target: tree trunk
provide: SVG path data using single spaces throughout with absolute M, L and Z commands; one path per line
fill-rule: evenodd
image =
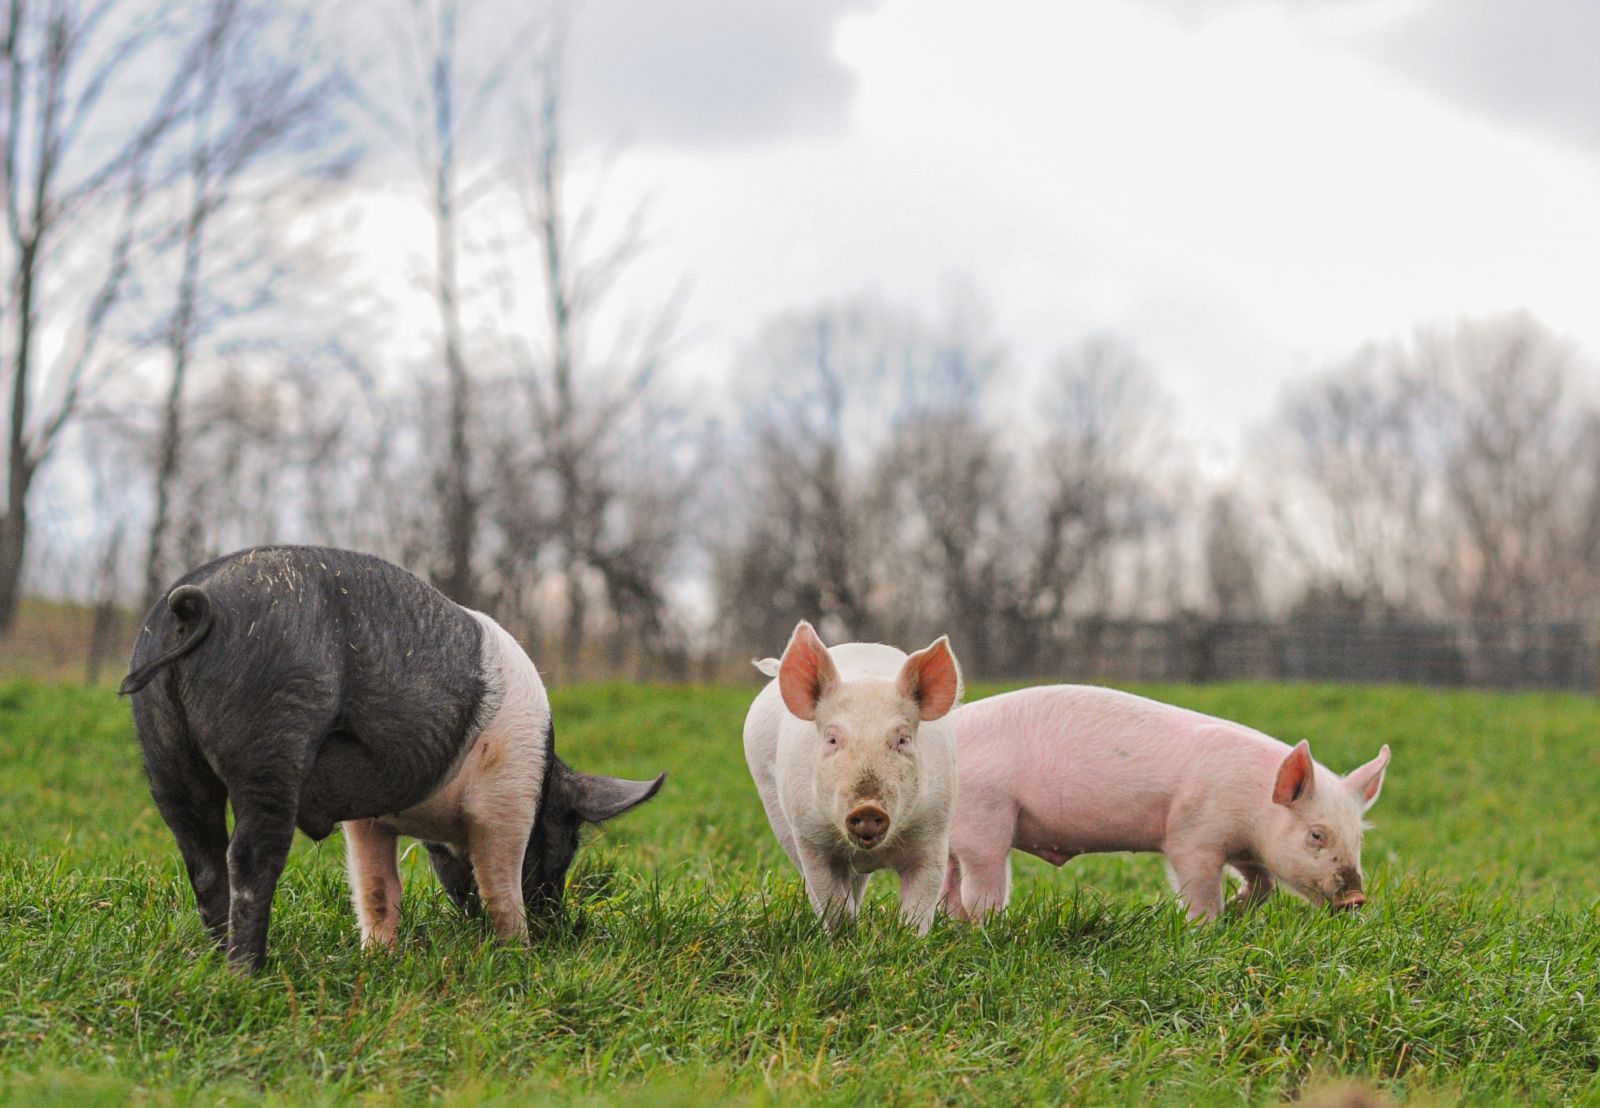
M 440 38 L 432 65 L 431 87 L 434 135 L 433 194 L 436 240 L 436 301 L 439 310 L 448 383 L 448 457 L 443 475 L 445 547 L 440 587 L 453 601 L 468 607 L 479 606 L 477 583 L 471 562 L 477 535 L 478 511 L 472 487 L 471 445 L 468 433 L 471 410 L 471 383 L 464 355 L 457 264 L 458 244 L 456 175 L 455 82 L 456 8 L 452 4 L 440 10 Z
M 455 218 L 448 184 L 442 172 L 437 196 L 438 266 L 437 300 L 440 311 L 449 390 L 448 460 L 445 477 L 445 570 L 440 583 L 443 591 L 458 603 L 471 607 L 477 604 L 476 583 L 471 564 L 477 525 L 477 512 L 471 484 L 471 458 L 468 430 L 470 415 L 470 382 L 463 354 L 456 270 Z
M 13 628 L 20 601 L 28 531 L 26 502 L 34 471 L 33 461 L 29 456 L 26 434 L 29 377 L 31 365 L 35 266 L 40 238 L 36 235 L 23 243 L 18 259 L 17 332 L 8 446 L 8 498 L 4 519 L 0 521 L 0 635 L 8 635 Z
M 166 580 L 163 561 L 167 532 L 170 526 L 172 489 L 178 472 L 182 426 L 181 419 L 181 400 L 186 372 L 186 357 L 176 353 L 164 409 L 163 426 L 155 485 L 155 508 L 147 549 L 141 611 L 148 610 L 162 594 Z
M 565 566 L 567 610 L 563 649 L 565 678 L 568 684 L 579 681 L 587 618 L 587 598 L 585 590 L 584 574 L 585 562 L 570 552 Z
M 13 627 L 19 605 L 28 531 L 26 503 L 33 471 L 28 461 L 23 433 L 26 413 L 26 356 L 19 353 L 14 384 L 11 435 L 8 465 L 8 500 L 5 514 L 0 520 L 0 634 L 9 634 Z M 19 325 L 19 329 L 26 333 L 26 325 Z
M 110 536 L 101 568 L 100 595 L 93 613 L 86 668 L 86 683 L 92 686 L 98 683 L 105 662 L 112 654 L 120 637 L 119 630 L 120 619 L 117 604 L 117 577 L 124 532 L 120 522 Z
M 207 202 L 204 192 L 204 163 L 196 169 L 198 191 L 185 230 L 183 267 L 171 333 L 172 373 L 165 402 L 162 433 L 155 485 L 155 512 L 151 527 L 146 561 L 142 612 L 152 606 L 163 592 L 166 579 L 164 561 L 166 535 L 171 523 L 173 487 L 180 469 L 182 442 L 182 399 L 188 371 L 195 322 Z
M 9 633 L 13 628 L 21 596 L 22 576 L 27 536 L 26 510 L 21 502 L 26 498 L 25 487 L 19 496 L 13 496 L 16 507 L 0 518 L 0 634 Z

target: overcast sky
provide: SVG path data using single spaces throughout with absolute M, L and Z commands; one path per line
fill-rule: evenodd
M 583 141 L 624 146 L 621 181 L 654 197 L 648 284 L 686 275 L 694 284 L 685 325 L 695 342 L 678 373 L 726 378 L 738 352 L 775 313 L 865 293 L 934 313 L 960 289 L 982 298 L 1011 354 L 1014 386 L 1029 392 L 1054 354 L 1089 333 L 1116 332 L 1142 353 L 1177 400 L 1195 437 L 1225 458 L 1273 408 L 1283 383 L 1413 324 L 1522 307 L 1600 353 L 1600 65 L 1600 2 L 1570 0 L 860 0 L 755 5 L 743 0 L 579 0 L 572 35 L 572 122 Z

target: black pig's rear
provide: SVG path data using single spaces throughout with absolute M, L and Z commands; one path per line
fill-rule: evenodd
M 320 840 L 342 821 L 366 829 L 365 876 L 398 909 L 399 880 L 393 857 L 394 835 L 421 833 L 391 823 L 455 779 L 480 735 L 537 747 L 538 757 L 495 762 L 528 803 L 513 810 L 497 807 L 498 821 L 473 827 L 469 841 L 428 845 L 449 894 L 464 904 L 471 889 L 522 887 L 528 905 L 557 909 L 581 823 L 607 820 L 654 796 L 662 781 L 638 782 L 580 773 L 556 758 L 545 693 L 536 669 L 510 637 L 487 617 L 468 612 L 401 568 L 367 555 L 317 547 L 276 546 L 249 549 L 219 559 L 184 575 L 146 617 L 125 683 L 154 798 L 180 847 L 205 925 L 236 966 L 259 969 L 265 957 L 271 901 L 296 828 Z M 490 907 L 502 936 L 525 933 L 520 907 L 501 894 Z M 235 829 L 230 837 L 225 817 L 231 803 Z M 544 709 L 529 716 L 530 697 Z
M 448 774 L 470 736 L 485 693 L 480 664 L 482 627 L 463 610 L 418 578 L 373 556 L 315 547 L 262 547 L 223 557 L 182 577 L 170 594 L 178 603 L 158 602 L 147 617 L 133 655 L 131 682 L 149 660 L 183 642 L 199 603 L 183 598 L 202 591 L 212 625 L 201 643 L 157 672 L 133 696 L 134 717 L 153 783 L 173 769 L 192 771 L 197 742 L 205 751 L 202 762 L 229 776 L 292 778 L 301 783 L 295 821 L 311 838 L 324 838 L 338 822 L 404 808 L 430 794 Z
M 207 930 L 227 944 L 230 960 L 258 966 L 264 958 L 271 899 L 297 824 L 311 838 L 325 838 L 338 822 L 401 809 L 424 798 L 445 780 L 471 738 L 486 693 L 479 665 L 482 631 L 476 620 L 418 578 L 377 558 L 328 548 L 258 547 L 218 559 L 185 575 L 146 618 L 132 657 L 133 715 L 155 801 L 178 840 Z M 230 844 L 224 809 L 231 798 L 236 828 Z

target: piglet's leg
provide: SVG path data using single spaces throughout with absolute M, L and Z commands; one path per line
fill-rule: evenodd
M 1243 884 L 1230 903 L 1230 910 L 1236 912 L 1246 912 L 1258 906 L 1272 895 L 1275 887 L 1275 881 L 1267 870 L 1259 865 L 1246 863 L 1235 866 L 1243 879 Z
M 172 830 L 181 852 L 203 923 L 213 940 L 220 946 L 226 946 L 229 922 L 230 898 L 227 852 L 229 843 L 226 815 L 227 795 L 223 784 L 197 754 L 185 749 L 158 760 L 146 756 L 153 795 L 163 818 Z
M 830 932 L 858 914 L 868 875 L 856 874 L 826 855 L 797 840 L 796 845 L 806 890 L 815 912 Z
M 302 791 L 315 763 L 318 746 L 333 729 L 335 698 L 329 682 L 300 672 L 280 676 L 272 693 L 247 700 L 244 691 L 230 690 L 241 699 L 229 706 L 233 728 L 219 727 L 208 736 L 197 736 L 197 747 L 216 752 L 218 775 L 226 786 L 235 821 L 226 856 L 230 892 L 227 955 L 231 967 L 257 973 L 264 967 L 273 898 L 296 832 Z
M 966 921 L 970 919 L 961 897 L 962 869 L 958 858 L 953 852 L 949 855 L 943 889 L 941 893 L 941 902 L 946 912 L 951 918 Z
M 963 855 L 960 899 L 966 911 L 966 919 L 980 921 L 991 912 L 1002 911 L 1008 903 L 1010 891 L 1010 864 L 1008 847 L 1003 844 L 999 850 L 973 851 Z
M 932 925 L 940 900 L 948 857 L 948 848 L 942 843 L 937 850 L 899 870 L 901 911 L 902 919 L 921 935 L 926 935 Z
M 1213 850 L 1202 848 L 1178 848 L 1169 850 L 1168 857 L 1174 887 L 1187 909 L 1188 918 L 1192 921 L 1216 919 L 1222 909 L 1222 887 L 1223 859 Z
M 531 830 L 532 819 L 508 818 L 505 822 L 473 822 L 469 824 L 469 852 L 481 902 L 499 939 L 504 942 L 525 941 L 529 935 L 522 886 L 522 865 Z
M 273 897 L 288 855 L 295 830 L 297 791 L 287 781 L 276 795 L 267 790 L 245 795 L 234 789 L 235 828 L 227 853 L 230 893 L 228 960 L 235 968 L 256 973 L 264 966 Z
M 369 948 L 375 946 L 392 947 L 396 940 L 401 903 L 402 885 L 397 863 L 397 835 L 371 820 L 357 820 L 342 824 L 346 845 L 348 878 L 360 928 L 362 947 Z

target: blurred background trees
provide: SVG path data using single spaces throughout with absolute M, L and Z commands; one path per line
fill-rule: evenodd
M 195 5 L 18 0 L 0 32 L 0 188 L 6 203 L 0 348 L 7 388 L 7 492 L 0 524 L 0 631 L 13 626 L 22 593 L 77 603 L 73 663 L 115 670 L 136 610 L 187 567 L 251 542 L 311 541 L 365 548 L 420 571 L 461 602 L 488 610 L 527 642 L 553 677 L 744 675 L 743 659 L 779 652 L 797 618 L 817 620 L 826 637 L 919 644 L 947 631 L 974 677 L 1308 675 L 1339 665 L 1360 676 L 1455 680 L 1515 672 L 1514 654 L 1554 674 L 1558 645 L 1589 680 L 1600 607 L 1600 393 L 1592 361 L 1523 313 L 1460 321 L 1374 342 L 1287 390 L 1236 466 L 1202 459 L 1132 336 L 1098 335 L 1063 351 L 1050 367 L 1017 366 L 971 296 L 931 320 L 878 297 L 799 306 L 756 329 L 723 397 L 684 389 L 695 354 L 678 330 L 680 288 L 624 291 L 647 242 L 651 212 L 608 190 L 608 174 L 567 142 L 562 13 L 535 11 L 513 32 L 456 0 L 371 5 L 345 24 L 325 9 L 229 0 Z M 426 214 L 401 281 L 373 277 L 352 235 L 357 194 Z

